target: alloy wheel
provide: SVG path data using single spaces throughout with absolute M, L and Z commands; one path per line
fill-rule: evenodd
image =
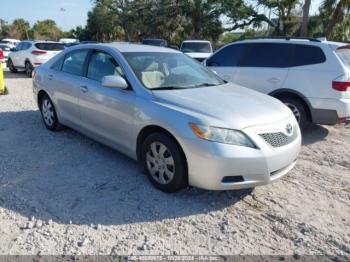
M 161 184 L 167 184 L 171 182 L 174 177 L 175 173 L 175 164 L 174 159 L 169 149 L 163 144 L 159 142 L 152 142 L 146 155 L 146 162 L 148 170 L 154 180 Z
M 53 106 L 49 100 L 47 99 L 45 99 L 42 104 L 42 112 L 43 118 L 46 124 L 50 127 L 54 124 L 55 119 L 54 118 L 54 111 Z

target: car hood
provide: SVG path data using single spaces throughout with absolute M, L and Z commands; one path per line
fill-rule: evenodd
M 288 118 L 292 114 L 289 108 L 276 99 L 267 95 L 254 91 L 232 83 L 229 83 L 219 86 L 172 90 L 154 90 L 153 93 L 157 102 L 174 110 L 180 111 L 188 115 L 201 124 L 205 124 L 236 129 L 242 129 L 248 127 L 269 124 Z
M 193 53 L 189 52 L 191 53 L 186 53 L 187 55 L 193 58 L 203 58 L 203 59 L 207 58 L 212 54 L 210 53 Z

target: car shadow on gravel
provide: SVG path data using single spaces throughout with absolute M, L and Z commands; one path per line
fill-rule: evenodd
M 16 73 L 11 73 L 8 69 L 4 69 L 4 78 L 6 82 L 6 79 L 29 79 L 26 75 L 24 71 L 20 71 Z
M 24 111 L 20 112 L 0 112 L 0 206 L 19 213 L 28 218 L 33 217 L 46 221 L 50 219 L 59 223 L 87 224 L 116 225 L 152 221 L 158 221 L 169 218 L 175 218 L 210 212 L 234 205 L 250 194 L 252 190 L 226 191 L 215 192 L 189 188 L 175 194 L 165 194 L 152 187 L 143 173 L 138 163 L 115 151 L 69 129 L 58 132 L 50 132 L 44 128 L 38 111 Z
M 316 143 L 323 140 L 328 136 L 329 132 L 330 131 L 326 128 L 320 125 L 310 124 L 302 133 L 302 144 L 304 145 L 308 145 Z

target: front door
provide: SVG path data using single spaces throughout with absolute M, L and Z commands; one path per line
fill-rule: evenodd
M 133 146 L 131 144 L 133 140 L 132 135 L 134 116 L 134 108 L 135 94 L 131 88 L 124 90 L 116 88 L 103 87 L 101 83 L 103 77 L 109 75 L 118 75 L 124 77 L 122 70 L 113 56 L 103 51 L 94 50 L 91 56 L 87 68 L 85 86 L 79 97 L 79 102 L 81 109 L 82 119 L 84 128 L 92 133 L 108 142 L 112 142 L 120 150 L 125 152 Z

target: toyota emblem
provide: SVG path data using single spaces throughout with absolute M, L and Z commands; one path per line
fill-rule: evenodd
M 285 128 L 287 135 L 292 135 L 293 131 L 293 128 L 291 124 L 287 124 L 286 126 L 286 130 Z

